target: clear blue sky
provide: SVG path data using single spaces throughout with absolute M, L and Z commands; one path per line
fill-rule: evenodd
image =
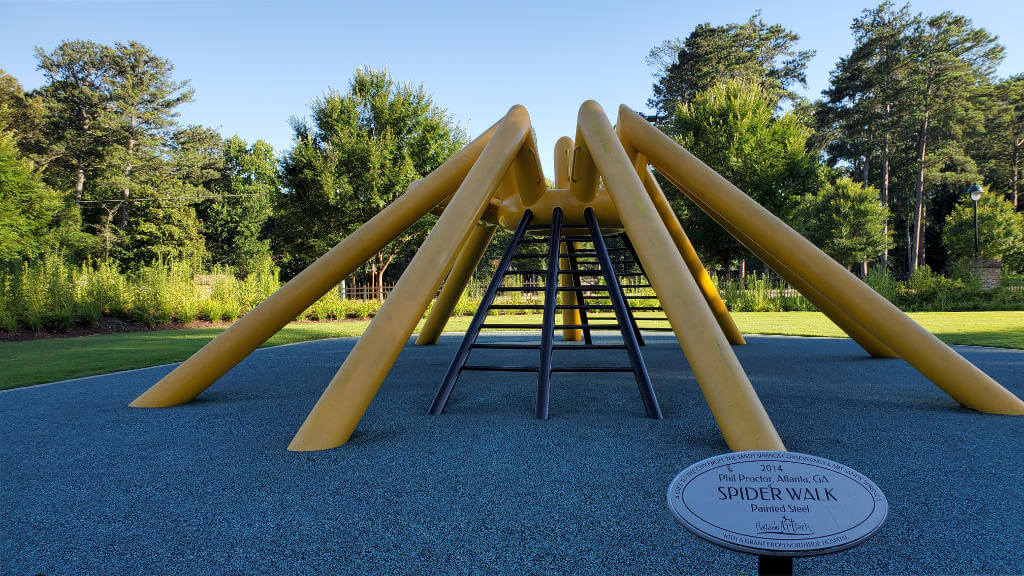
M 471 135 L 481 132 L 515 103 L 526 105 L 538 134 L 545 171 L 550 178 L 552 147 L 559 136 L 574 134 L 576 113 L 582 100 L 596 99 L 612 116 L 620 103 L 645 111 L 654 72 L 644 61 L 649 50 L 664 39 L 686 36 L 699 22 L 718 24 L 744 21 L 760 6 L 766 22 L 782 24 L 801 35 L 800 48 L 818 50 L 808 69 L 807 96 L 818 97 L 836 60 L 851 49 L 850 21 L 873 2 L 787 1 L 760 2 L 738 1 L 689 2 L 653 0 L 637 3 L 592 0 L 587 2 L 517 0 L 509 2 L 306 2 L 8 2 L 0 0 L 0 66 L 31 90 L 42 83 L 32 52 L 35 45 L 51 51 L 61 40 L 81 38 L 104 43 L 138 40 L 175 64 L 177 79 L 191 79 L 196 101 L 181 108 L 181 122 L 217 127 L 225 136 L 237 133 L 248 140 L 267 139 L 279 152 L 290 146 L 289 116 L 305 116 L 309 102 L 330 87 L 343 90 L 356 66 L 387 67 L 398 80 L 422 83 Z M 917 0 L 911 7 L 930 15 L 950 8 L 997 35 L 1007 48 L 1007 58 L 999 69 L 1001 77 L 1024 71 L 1024 4 L 1018 1 L 971 0 Z

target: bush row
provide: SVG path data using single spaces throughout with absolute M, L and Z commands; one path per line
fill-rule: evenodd
M 56 255 L 0 272 L 0 331 L 14 332 L 20 328 L 63 332 L 75 325 L 94 325 L 104 316 L 139 321 L 152 326 L 171 322 L 188 323 L 194 320 L 233 321 L 252 308 L 280 287 L 277 270 L 269 260 L 241 279 L 229 268 L 216 268 L 205 275 L 186 264 L 157 262 L 131 273 L 123 273 L 109 262 L 89 262 L 74 268 Z M 883 271 L 873 271 L 865 281 L 901 309 L 912 311 L 993 310 L 1024 310 L 1024 276 L 1005 276 L 1001 288 L 984 291 L 967 272 L 955 270 L 951 277 L 938 275 L 923 266 L 906 281 L 897 281 Z M 815 310 L 813 305 L 783 282 L 767 275 L 752 274 L 743 282 L 711 277 L 730 310 L 758 312 Z M 380 309 L 380 301 L 343 299 L 337 291 L 331 291 L 297 316 L 297 320 L 333 320 L 372 317 Z M 495 303 L 540 305 L 544 294 L 538 293 L 509 292 L 501 294 Z M 472 315 L 480 304 L 479 289 L 470 289 L 457 303 L 453 315 Z M 630 300 L 634 306 L 658 306 L 658 302 L 650 288 L 631 289 L 629 294 L 649 297 Z M 588 304 L 609 304 L 608 299 L 590 298 Z M 521 311 L 539 313 L 539 309 Z
M 16 269 L 0 272 L 0 330 L 11 332 L 20 328 L 63 332 L 75 325 L 94 325 L 103 316 L 143 322 L 151 326 L 172 322 L 188 323 L 198 319 L 212 321 L 233 321 L 274 292 L 280 285 L 276 269 L 268 262 L 264 268 L 238 279 L 229 268 L 216 268 L 208 275 L 197 276 L 193 267 L 179 263 L 154 263 L 131 274 L 122 273 L 110 262 L 87 262 L 78 267 L 69 267 L 61 257 L 46 257 Z

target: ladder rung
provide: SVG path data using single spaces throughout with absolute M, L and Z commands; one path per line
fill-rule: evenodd
M 610 305 L 587 305 L 575 304 L 573 305 L 556 305 L 556 309 L 581 309 L 585 310 L 596 309 L 608 309 L 610 310 L 615 308 Z
M 462 366 L 462 371 L 498 371 L 521 372 L 537 372 L 540 368 L 527 366 L 495 366 L 473 365 L 467 365 Z
M 539 330 L 543 328 L 543 326 L 538 324 L 525 324 L 503 323 L 491 324 L 483 323 L 480 328 L 490 328 L 513 329 L 528 329 Z
M 605 272 L 601 271 L 560 271 L 560 273 L 565 274 L 572 274 L 584 276 L 603 276 Z M 621 273 L 617 272 L 615 275 L 618 277 L 640 277 L 645 275 L 641 273 Z
M 583 276 L 591 276 L 598 277 L 604 274 L 602 271 L 582 270 L 559 270 L 559 274 Z M 535 275 L 546 275 L 548 270 L 534 269 L 528 269 L 526 270 L 510 270 L 506 271 L 506 275 L 528 274 Z M 642 273 L 615 273 L 619 277 L 641 277 L 646 276 Z
M 552 368 L 552 372 L 563 372 L 561 373 L 570 372 L 632 372 L 635 370 L 631 367 L 560 367 L 558 368 Z
M 543 309 L 545 305 L 508 305 L 496 304 L 489 306 L 491 310 L 497 309 L 508 310 L 516 310 L 539 309 Z
M 593 242 L 593 237 L 589 235 L 567 235 L 562 237 L 563 240 L 568 241 L 589 242 Z M 616 239 L 618 234 L 609 235 L 604 233 L 603 238 L 610 239 Z
M 540 344 L 518 343 L 510 343 L 506 344 L 494 343 L 473 343 L 470 348 L 477 349 L 531 349 L 529 350 L 540 349 Z
M 621 350 L 626 349 L 626 345 L 620 344 L 552 344 L 552 350 Z M 540 344 L 520 343 L 475 343 L 470 346 L 474 349 L 525 350 L 535 350 L 541 348 Z
M 578 249 L 574 251 L 574 255 L 593 255 L 597 254 L 596 250 L 590 249 Z M 628 249 L 623 247 L 612 247 L 607 249 L 608 253 L 615 252 L 628 252 Z M 632 258 L 623 261 L 633 262 Z
M 637 322 L 650 321 L 658 321 L 663 322 L 668 321 L 667 317 L 635 317 Z M 595 315 L 588 315 L 588 319 L 597 320 L 613 320 L 617 318 L 613 316 L 609 316 L 603 315 L 606 313 L 601 313 L 601 315 L 593 314 Z
M 623 350 L 627 348 L 624 344 L 552 344 L 552 350 L 579 350 L 602 349 L 618 349 Z
M 607 291 L 608 287 L 604 285 L 583 285 L 578 288 L 570 286 L 568 287 L 557 287 L 557 291 L 585 291 Z M 518 287 L 513 286 L 509 287 L 499 287 L 497 291 L 513 291 L 536 292 L 546 291 L 546 287 L 542 286 L 526 287 Z M 623 285 L 622 288 L 638 288 L 649 287 L 649 285 L 633 285 L 631 286 Z M 652 298 L 652 296 L 626 296 L 626 298 Z
M 553 328 L 560 329 L 582 329 L 586 328 L 593 329 L 619 329 L 619 324 L 556 324 Z

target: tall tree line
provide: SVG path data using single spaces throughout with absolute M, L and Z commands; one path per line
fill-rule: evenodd
M 2 258 L 31 258 L 45 251 L 58 251 L 74 262 L 89 258 L 112 259 L 128 269 L 159 259 L 189 260 L 199 266 L 214 263 L 236 266 L 243 270 L 269 255 L 262 229 L 278 187 L 276 161 L 271 147 L 261 140 L 250 146 L 236 136 L 226 140 L 214 129 L 198 126 L 182 126 L 177 120 L 179 107 L 195 97 L 188 81 L 175 79 L 173 64 L 136 41 L 109 46 L 84 40 L 63 42 L 51 51 L 36 48 L 36 61 L 46 83 L 27 93 L 16 79 L 0 70 L 0 132 L 10 145 L 2 151 L 11 158 L 4 163 L 31 174 L 32 187 L 20 186 L 18 195 L 46 198 L 48 210 L 23 209 L 29 203 L 14 201 L 15 185 L 4 182 L 4 212 L 21 222 L 21 229 L 37 231 L 6 240 Z
M 805 83 L 805 68 L 814 51 L 799 49 L 799 35 L 778 24 L 766 24 L 756 12 L 747 22 L 718 26 L 699 24 L 688 37 L 664 42 L 653 49 L 647 61 L 658 69 L 649 105 L 656 110 L 654 121 L 665 131 L 797 229 L 812 237 L 846 265 L 860 261 L 864 272 L 870 259 L 897 272 L 911 272 L 926 262 L 938 270 L 963 253 L 948 254 L 945 247 L 963 245 L 960 238 L 944 238 L 947 218 L 967 201 L 966 191 L 973 182 L 985 185 L 987 194 L 1019 211 L 1020 154 L 1024 139 L 1024 76 L 997 79 L 993 72 L 1005 53 L 995 37 L 963 16 L 948 12 L 928 17 L 887 1 L 863 12 L 851 25 L 855 48 L 836 64 L 822 98 L 811 103 L 795 94 L 792 87 Z M 718 267 L 742 266 L 750 255 L 677 194 L 672 194 L 685 225 L 696 230 L 696 241 Z M 1007 249 L 981 252 L 1024 261 L 1024 230 L 1013 229 L 1014 219 L 996 217 L 999 205 L 981 202 L 981 210 L 995 210 L 985 221 L 1005 223 L 990 238 Z M 803 163 L 817 168 L 794 171 L 792 143 L 799 143 L 806 152 Z M 772 174 L 789 174 L 785 182 L 772 182 Z M 950 234 L 962 234 L 960 226 L 950 226 Z M 1006 237 L 1018 239 L 1008 243 L 995 240 Z
M 294 145 L 280 156 L 263 140 L 250 144 L 236 135 L 226 139 L 213 128 L 181 125 L 177 120 L 180 107 L 195 98 L 188 80 L 175 79 L 173 64 L 137 42 L 108 46 L 84 40 L 66 41 L 51 51 L 36 49 L 36 59 L 46 84 L 26 93 L 16 78 L 0 71 L 0 262 L 15 262 L 58 251 L 75 264 L 89 258 L 113 260 L 127 270 L 157 260 L 185 260 L 200 268 L 225 264 L 241 275 L 265 266 L 272 257 L 286 278 L 297 273 L 405 191 L 410 182 L 429 173 L 464 145 L 467 137 L 423 87 L 396 82 L 385 70 L 358 69 L 345 92 L 331 90 L 310 105 L 310 119 L 293 118 Z M 360 275 L 383 297 L 383 284 L 401 271 L 430 226 L 429 216 L 374 256 Z
M 886 266 L 892 258 L 905 270 L 912 271 L 926 263 L 941 269 L 948 259 L 941 240 L 946 220 L 957 205 L 966 202 L 966 190 L 974 183 L 984 184 L 989 194 L 1004 198 L 1019 210 L 1018 188 L 1021 136 L 1022 91 L 1020 75 L 999 80 L 993 72 L 1004 56 L 1004 50 L 995 37 L 963 16 L 947 12 L 932 16 L 914 13 L 909 6 L 885 2 L 865 11 L 851 24 L 855 45 L 851 53 L 840 60 L 831 74 L 830 85 L 816 109 L 817 127 L 830 141 L 826 149 L 828 162 L 847 169 L 857 180 L 880 189 L 880 201 L 893 211 L 889 224 L 897 229 L 895 250 L 882 252 L 881 261 Z

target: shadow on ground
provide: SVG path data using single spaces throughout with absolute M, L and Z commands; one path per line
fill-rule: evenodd
M 437 347 L 407 346 L 350 443 L 332 451 L 295 454 L 286 445 L 355 341 L 346 338 L 259 350 L 191 404 L 167 409 L 129 409 L 125 405 L 172 368 L 159 367 L 0 393 L 0 546 L 3 574 L 161 573 L 520 574 L 667 574 L 756 573 L 754 559 L 698 541 L 675 523 L 665 505 L 665 490 L 676 473 L 693 462 L 727 450 L 677 344 L 670 336 L 650 335 L 644 353 L 666 419 L 646 420 L 634 381 L 626 374 L 555 375 L 550 420 L 538 423 L 531 416 L 536 379 L 528 375 L 468 374 L 459 383 L 445 416 L 424 414 L 461 337 L 446 334 Z M 755 336 L 736 351 L 789 449 L 841 461 L 875 480 L 890 500 L 889 522 L 878 535 L 859 548 L 832 556 L 796 560 L 796 573 L 994 574 L 1019 572 L 1024 565 L 1024 441 L 1024 418 L 986 415 L 963 409 L 901 360 L 867 360 L 850 340 Z M 1019 396 L 1024 396 L 1024 352 L 963 347 L 957 350 Z M 556 355 L 556 365 L 571 362 L 620 363 L 606 351 Z M 490 333 L 488 341 L 522 338 Z

